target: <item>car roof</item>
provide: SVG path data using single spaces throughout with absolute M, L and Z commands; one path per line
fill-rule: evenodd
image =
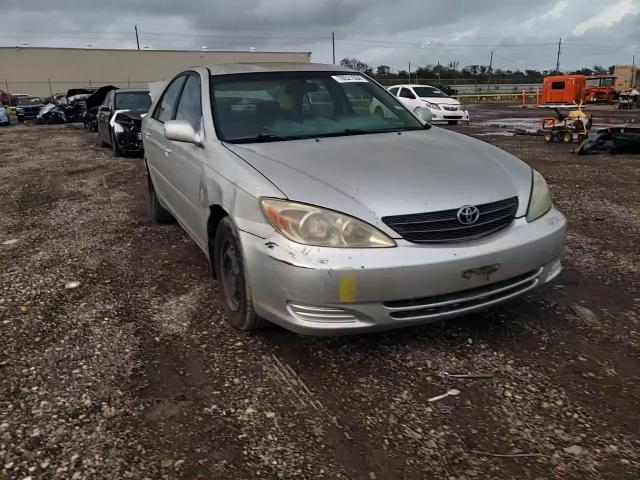
M 439 90 L 437 87 L 431 85 L 423 84 L 402 84 L 398 85 L 393 85 L 386 88 L 408 87 L 412 87 L 410 88 L 417 87 L 428 87 L 433 88 Z
M 247 73 L 284 72 L 294 72 L 298 71 L 307 72 L 339 72 L 352 73 L 355 71 L 340 65 L 334 65 L 315 63 L 303 63 L 295 62 L 285 63 L 263 62 L 255 63 L 239 63 L 219 64 L 208 66 L 212 75 L 221 75 Z
M 119 89 L 117 88 L 113 90 L 115 94 L 126 93 L 133 93 L 137 92 L 148 93 L 150 89 L 139 88 L 135 88 Z

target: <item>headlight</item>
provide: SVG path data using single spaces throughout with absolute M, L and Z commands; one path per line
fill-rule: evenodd
M 371 248 L 392 247 L 396 245 L 394 241 L 382 232 L 364 222 L 350 216 L 310 205 L 278 199 L 262 198 L 260 201 L 261 207 L 266 217 L 276 230 L 290 240 L 302 244 L 323 247 L 354 248 Z
M 552 204 L 547 184 L 543 176 L 537 171 L 533 170 L 533 177 L 531 195 L 528 207 L 526 220 L 531 222 L 537 219 L 546 213 L 551 209 Z
M 438 104 L 433 103 L 426 101 L 423 102 L 430 108 L 437 110 L 441 109 L 440 108 Z

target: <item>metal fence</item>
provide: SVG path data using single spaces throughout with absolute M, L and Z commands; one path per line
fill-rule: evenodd
M 158 80 L 135 80 L 127 79 L 114 81 L 100 80 L 96 80 L 89 78 L 85 80 L 69 81 L 55 81 L 48 79 L 36 81 L 21 82 L 11 81 L 4 79 L 0 80 L 0 89 L 11 94 L 27 94 L 42 97 L 46 97 L 60 93 L 64 94 L 70 89 L 75 88 L 98 87 L 108 85 L 112 85 L 121 88 L 148 88 L 148 83 Z
M 535 79 L 515 79 L 511 77 L 492 79 L 490 83 L 486 80 L 474 78 L 448 78 L 444 79 L 432 78 L 417 78 L 413 75 L 410 80 L 410 84 L 435 85 L 444 85 L 449 86 L 455 90 L 460 94 L 477 94 L 490 93 L 494 94 L 507 93 L 522 93 L 523 90 L 528 93 L 534 93 L 537 89 L 542 91 L 542 81 Z M 377 77 L 376 80 L 385 86 L 389 86 L 409 83 L 409 79 L 405 77 L 401 78 Z

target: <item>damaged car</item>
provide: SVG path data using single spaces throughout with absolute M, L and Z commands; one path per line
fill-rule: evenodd
M 116 89 L 107 92 L 104 100 L 97 112 L 97 129 L 100 142 L 103 146 L 111 146 L 113 153 L 116 157 L 143 151 L 143 144 L 141 134 L 141 119 L 147 112 L 151 104 L 151 97 L 148 89 Z
M 108 85 L 99 88 L 85 100 L 85 110 L 83 118 L 84 127 L 91 132 L 97 132 L 98 130 L 97 118 L 98 110 L 104 102 L 107 95 L 110 91 L 118 89 L 119 88 L 112 85 Z
M 240 331 L 257 328 L 269 321 L 301 334 L 348 334 L 405 327 L 461 316 L 512 300 L 554 279 L 562 270 L 561 259 L 566 230 L 566 218 L 554 207 L 544 177 L 512 154 L 474 138 L 431 125 L 429 108 L 408 109 L 393 95 L 364 74 L 340 66 L 303 63 L 243 63 L 191 68 L 173 78 L 142 121 L 151 213 L 156 222 L 178 221 L 207 257 L 219 287 L 228 322 Z M 359 98 L 371 98 L 381 104 L 382 115 L 361 107 Z

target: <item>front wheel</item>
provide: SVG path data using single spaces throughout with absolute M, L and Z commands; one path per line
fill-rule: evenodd
M 570 132 L 564 132 L 561 138 L 562 142 L 565 143 L 572 143 L 573 141 L 573 134 Z
M 114 132 L 112 132 L 111 135 L 111 141 L 112 151 L 113 157 L 119 157 L 123 156 L 123 152 L 119 145 L 118 145 L 116 136 Z
M 228 216 L 220 222 L 216 231 L 213 252 L 216 275 L 223 293 L 224 306 L 229 324 L 236 329 L 246 331 L 256 329 L 265 326 L 265 321 L 257 316 L 254 309 L 249 281 L 245 272 L 244 263 L 241 247 L 236 227 Z

